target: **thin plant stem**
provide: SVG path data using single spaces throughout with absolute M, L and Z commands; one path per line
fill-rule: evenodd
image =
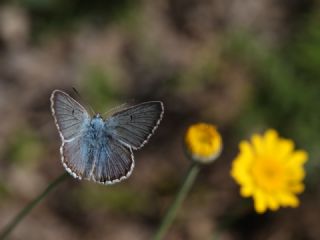
M 190 167 L 182 184 L 176 196 L 174 201 L 168 210 L 164 218 L 153 239 L 156 240 L 160 240 L 164 237 L 172 223 L 173 222 L 177 212 L 183 201 L 190 190 L 198 174 L 200 169 L 200 165 L 199 164 L 194 162 Z
M 6 239 L 8 236 L 14 229 L 28 214 L 39 202 L 43 199 L 56 187 L 67 178 L 68 174 L 68 173 L 65 172 L 48 185 L 48 187 L 32 201 L 19 212 L 5 227 L 0 233 L 0 240 Z

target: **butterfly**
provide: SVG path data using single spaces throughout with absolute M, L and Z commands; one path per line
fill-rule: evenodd
M 156 129 L 162 119 L 164 111 L 164 107 L 162 101 L 151 101 L 118 110 L 105 119 L 99 113 L 92 116 L 87 112 L 85 108 L 68 94 L 60 90 L 54 90 L 51 95 L 51 106 L 52 114 L 62 142 L 60 149 L 62 163 L 66 170 L 74 177 L 80 179 L 85 179 L 104 184 L 111 184 L 119 182 L 127 178 L 131 175 L 134 167 L 134 159 L 133 150 L 139 149 L 145 145 Z

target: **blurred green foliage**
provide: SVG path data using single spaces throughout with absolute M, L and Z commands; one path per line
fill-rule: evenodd
M 41 156 L 43 156 L 44 147 L 41 140 L 35 131 L 29 128 L 30 127 L 21 126 L 21 128 L 17 129 L 16 133 L 12 135 L 12 137 L 9 142 L 9 146 L 5 155 L 12 163 L 20 164 L 22 165 L 31 167 L 36 165 Z
M 116 106 L 119 104 L 117 100 L 121 95 L 119 87 L 116 82 L 116 79 L 114 79 L 112 74 L 110 74 L 105 70 L 100 67 L 96 66 L 90 66 L 85 73 L 84 80 L 81 87 L 84 91 L 89 100 L 88 104 L 91 105 L 95 112 L 98 112 L 102 114 L 106 112 L 111 108 Z
M 136 214 L 151 213 L 150 209 L 152 206 L 149 194 L 147 191 L 137 191 L 132 188 L 128 187 L 123 184 L 120 184 L 116 186 L 110 186 L 107 188 L 104 186 L 98 186 L 90 184 L 91 185 L 86 185 L 82 188 L 76 188 L 73 193 L 75 199 L 79 199 L 82 207 L 88 210 L 93 210 L 106 211 L 110 210 L 116 213 L 116 212 L 130 214 Z
M 305 21 L 301 26 L 302 30 L 296 34 L 295 38 L 291 45 L 287 48 L 285 54 L 287 54 L 292 63 L 296 69 L 297 76 L 303 78 L 307 80 L 306 84 L 308 83 L 312 84 L 315 80 L 316 81 L 320 82 L 320 27 L 319 29 L 320 16 L 319 12 L 314 12 L 314 14 L 307 17 Z
M 189 68 L 185 72 L 181 72 L 181 74 L 178 78 L 179 85 L 177 85 L 178 89 L 176 90 L 180 90 L 183 92 L 188 92 L 189 94 L 194 91 L 203 89 L 207 88 L 207 84 L 211 84 L 217 80 L 216 76 L 219 65 L 219 60 L 220 53 L 216 52 L 216 48 L 211 47 L 206 48 L 197 55 L 194 60 L 194 65 Z
M 6 184 L 0 181 L 0 201 L 6 198 L 10 193 L 6 186 Z
M 30 14 L 33 36 L 36 40 L 40 35 L 45 34 L 51 31 L 57 32 L 58 31 L 63 31 L 75 28 L 82 22 L 91 22 L 96 25 L 103 24 L 110 21 L 122 21 L 127 18 L 132 19 L 131 10 L 134 10 L 134 7 L 139 4 L 139 1 L 119 0 L 110 0 L 106 1 L 94 0 L 89 1 L 81 0 L 70 0 L 66 1 L 62 0 L 4 0 L 3 3 L 13 3 L 22 7 Z

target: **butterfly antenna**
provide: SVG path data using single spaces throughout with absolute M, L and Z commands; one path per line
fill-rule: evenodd
M 102 114 L 102 116 L 106 117 L 111 115 L 117 112 L 127 108 L 131 106 L 130 105 L 126 103 L 125 103 L 123 104 L 122 104 L 118 106 L 114 107 Z
M 94 116 L 96 114 L 92 107 L 88 102 L 88 101 L 85 100 L 76 89 L 77 88 L 73 87 L 72 88 L 75 93 L 81 100 L 89 109 Z

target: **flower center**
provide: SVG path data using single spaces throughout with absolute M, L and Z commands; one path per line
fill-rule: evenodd
M 252 166 L 252 175 L 256 185 L 267 191 L 274 191 L 281 190 L 284 186 L 286 181 L 285 166 L 278 160 L 272 157 L 259 157 Z
M 200 143 L 204 145 L 208 145 L 208 147 L 212 146 L 213 144 L 213 140 L 212 135 L 207 132 L 199 132 L 197 138 L 199 142 Z
M 196 153 L 205 157 L 209 157 L 211 155 L 216 153 L 218 148 L 219 148 L 217 140 L 216 132 L 212 129 L 207 127 L 203 127 L 199 129 L 197 130 L 199 131 L 194 132 L 194 142 L 197 146 L 195 152 Z

